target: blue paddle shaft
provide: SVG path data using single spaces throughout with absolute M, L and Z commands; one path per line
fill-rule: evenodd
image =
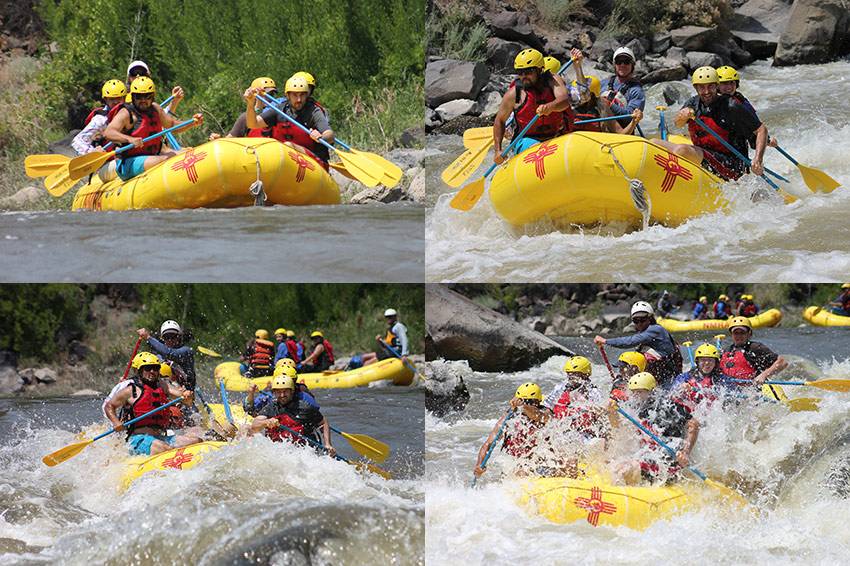
M 227 391 L 225 385 L 224 380 L 220 380 L 220 386 L 221 396 L 224 409 L 225 415 L 230 424 L 233 424 L 233 418 L 230 407 L 228 397 Z
M 311 134 L 310 130 L 293 118 L 275 106 L 271 99 L 263 95 L 258 94 L 257 97 L 269 107 L 276 111 L 279 115 L 309 135 Z M 328 148 L 335 151 L 337 149 L 320 137 L 317 141 Z
M 604 122 L 609 121 L 618 120 L 632 117 L 629 115 L 617 115 L 613 116 L 598 118 L 583 120 L 574 122 L 574 124 L 585 124 L 599 122 Z
M 784 156 L 788 159 L 796 166 L 800 165 L 799 164 L 793 157 L 780 147 L 777 145 L 775 149 L 776 149 Z
M 486 452 L 485 456 L 482 460 L 481 468 L 486 470 L 486 465 L 498 441 L 502 434 L 506 424 L 513 417 L 515 413 L 511 412 L 506 414 L 504 419 L 493 441 Z
M 168 403 L 140 416 L 123 423 L 124 428 L 160 411 L 161 411 L 181 401 L 183 397 L 178 397 L 169 402 Z M 99 435 L 92 440 L 92 442 L 119 430 L 116 428 L 112 429 Z
M 167 129 L 142 139 L 142 142 L 145 143 L 152 140 L 165 135 L 176 130 L 187 126 L 194 122 L 193 118 L 180 123 Z M 136 146 L 133 144 L 128 144 L 114 151 L 116 155 L 129 150 Z
M 774 381 L 770 380 L 763 383 L 770 385 L 793 385 L 800 386 L 807 385 L 807 383 L 802 381 Z M 753 383 L 753 381 L 745 379 L 730 378 L 730 381 L 749 384 Z
M 285 430 L 309 443 L 312 446 L 317 447 L 323 450 L 327 453 L 327 449 L 324 445 L 317 441 L 299 433 L 283 424 L 279 424 L 279 428 Z M 347 459 L 337 454 L 334 457 L 338 460 L 342 461 L 346 463 L 350 463 Z
M 749 166 L 751 165 L 751 161 L 730 144 L 724 140 L 718 134 L 708 127 L 705 123 L 695 116 L 692 118 L 699 126 L 711 135 L 725 147 L 730 150 L 733 154 Z M 779 187 L 763 174 L 759 176 L 766 181 L 770 186 L 779 191 Z
M 686 347 L 690 362 L 691 366 L 694 367 L 695 365 L 695 360 L 693 352 L 691 345 L 686 346 Z
M 401 355 L 392 347 L 382 339 L 379 341 L 385 349 L 386 349 L 397 358 L 403 361 L 404 365 L 409 369 L 415 374 L 417 374 L 417 370 L 407 361 L 403 359 Z

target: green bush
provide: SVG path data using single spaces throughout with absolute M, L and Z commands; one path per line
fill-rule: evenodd
M 729 0 L 615 0 L 613 9 L 605 24 L 602 35 L 618 37 L 650 37 L 653 33 L 677 28 L 686 25 L 713 26 L 730 17 L 732 10 Z
M 547 0 L 538 2 L 537 7 L 543 23 L 555 28 L 564 26 L 577 17 L 588 17 L 592 16 L 585 6 L 585 0 Z
M 456 2 L 449 4 L 443 12 L 436 5 L 428 16 L 426 24 L 426 36 L 428 48 L 430 54 L 448 58 L 471 61 L 483 60 L 486 54 L 486 44 L 489 34 L 487 27 L 481 20 L 480 14 L 474 7 L 467 3 Z

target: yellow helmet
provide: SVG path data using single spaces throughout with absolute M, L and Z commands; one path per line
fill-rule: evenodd
M 541 52 L 532 48 L 528 48 L 519 52 L 515 59 L 514 69 L 518 70 L 530 68 L 544 68 L 544 58 Z
M 728 324 L 728 328 L 731 332 L 732 329 L 736 327 L 745 327 L 750 330 L 752 330 L 752 325 L 747 317 L 738 316 L 730 319 Z
M 628 385 L 629 390 L 644 390 L 651 391 L 655 388 L 657 384 L 656 380 L 652 374 L 644 371 L 636 374 L 630 378 Z
M 127 93 L 126 87 L 123 81 L 113 79 L 105 82 L 102 88 L 102 98 L 110 98 L 125 97 Z
M 279 389 L 295 389 L 295 382 L 293 378 L 285 375 L 279 375 L 272 380 L 271 387 L 272 390 Z
M 720 360 L 720 355 L 718 349 L 713 345 L 708 343 L 704 343 L 696 349 L 694 356 L 695 359 L 703 357 L 707 357 L 714 358 Z
M 314 88 L 316 87 L 316 81 L 313 75 L 305 71 L 299 71 L 294 74 L 293 77 L 298 77 L 304 79 L 308 85 Z
M 272 78 L 268 77 L 258 77 L 251 82 L 251 88 L 269 88 L 276 89 L 276 84 Z
M 639 371 L 641 372 L 645 371 L 647 363 L 646 357 L 642 353 L 634 351 L 628 351 L 623 353 L 619 356 L 618 361 L 623 362 L 629 365 L 638 367 Z
M 293 330 L 287 330 L 286 332 L 286 336 L 290 338 L 294 338 L 295 336 L 295 334 Z
M 267 330 L 263 329 L 257 329 L 255 332 L 255 337 L 260 339 L 267 340 L 269 339 L 269 333 Z
M 844 283 L 841 288 L 843 289 L 847 289 L 850 288 L 850 283 Z
M 601 83 L 599 79 L 595 76 L 586 76 L 587 83 L 586 85 L 589 91 L 597 97 L 599 97 L 601 93 Z M 576 80 L 573 80 L 571 84 L 577 87 L 578 85 Z
M 729 66 L 720 66 L 716 71 L 718 77 L 718 81 L 721 82 L 738 81 L 740 80 L 738 72 L 733 67 Z
M 286 81 L 285 86 L 285 92 L 309 92 L 309 86 L 305 78 L 296 76 L 292 76 Z
M 551 56 L 545 56 L 544 59 L 544 69 L 554 75 L 557 74 L 560 69 L 561 65 L 560 61 L 556 58 Z
M 573 356 L 567 360 L 563 369 L 564 372 L 569 373 L 579 373 L 589 377 L 592 371 L 591 362 L 586 357 L 580 356 Z
M 718 73 L 713 67 L 707 66 L 696 68 L 692 76 L 692 85 L 705 84 L 716 84 L 718 81 Z
M 515 395 L 516 398 L 527 400 L 533 400 L 542 401 L 543 397 L 541 389 L 537 384 L 529 382 L 521 385 L 517 388 Z
M 276 335 L 280 334 L 285 336 L 286 334 L 286 330 L 283 328 L 277 328 L 274 332 L 275 336 Z
M 155 85 L 151 78 L 146 76 L 140 76 L 133 80 L 130 90 L 130 94 L 155 94 Z
M 699 302 L 707 301 L 707 296 L 700 296 L 699 298 Z
M 284 366 L 290 367 L 294 369 L 296 368 L 296 363 L 293 359 L 286 357 L 288 358 L 282 358 L 278 360 L 275 364 L 275 368 L 279 367 Z
M 315 331 L 311 333 L 310 337 L 313 338 L 317 337 L 324 338 L 322 331 L 316 330 Z
M 150 352 L 140 352 L 133 358 L 132 365 L 133 369 L 138 369 L 144 366 L 148 366 L 153 365 L 159 366 L 161 363 L 156 355 Z
M 728 296 L 724 294 L 720 294 L 718 298 L 718 300 L 724 301 L 728 301 L 729 299 L 729 297 Z
M 284 375 L 295 379 L 297 375 L 297 372 L 295 368 L 288 365 L 279 365 L 274 369 L 273 377 L 279 377 L 280 375 Z
M 166 363 L 161 363 L 160 366 L 160 375 L 165 377 L 169 377 L 169 378 L 173 376 L 173 372 L 171 366 Z

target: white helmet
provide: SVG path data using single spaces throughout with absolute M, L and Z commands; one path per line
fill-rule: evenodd
M 164 335 L 171 332 L 177 332 L 178 334 L 182 333 L 182 329 L 176 321 L 172 320 L 167 320 L 163 322 L 160 328 L 160 336 Z
M 630 48 L 626 47 L 619 47 L 614 53 L 612 59 L 613 64 L 619 55 L 626 55 L 631 58 L 633 64 L 636 60 L 635 56 L 633 52 Z
M 632 305 L 631 312 L 631 317 L 633 317 L 638 313 L 644 313 L 650 316 L 654 316 L 654 311 L 651 305 L 644 301 L 637 301 Z
M 392 317 L 397 316 L 397 312 L 395 309 L 389 308 L 390 309 L 386 309 L 384 313 L 384 317 Z

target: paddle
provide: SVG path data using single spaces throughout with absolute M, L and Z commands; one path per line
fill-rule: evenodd
M 665 106 L 656 106 L 656 110 L 659 111 L 659 129 L 660 135 L 662 140 L 667 140 L 668 134 L 665 120 L 664 111 L 668 108 Z
M 379 341 L 386 350 L 394 356 L 403 362 L 404 365 L 414 373 L 414 377 L 418 375 L 418 370 L 413 366 L 406 360 L 392 347 L 382 339 L 379 339 Z
M 401 180 L 403 173 L 400 167 L 383 157 L 377 154 L 360 150 L 353 149 L 341 140 L 335 138 L 335 143 L 339 145 L 348 151 L 354 153 L 359 154 L 369 159 L 383 170 L 383 176 L 380 183 L 390 188 L 397 185 Z
M 214 415 L 208 404 L 201 393 L 200 388 L 194 391 L 201 403 L 200 411 L 202 422 L 202 426 L 211 430 L 223 438 L 228 439 L 233 439 L 237 432 L 237 427 L 232 422 L 227 426 L 220 423 Z
M 612 380 L 616 381 L 616 376 L 603 345 L 599 344 L 599 349 L 602 356 L 604 362 L 612 378 Z
M 389 455 L 390 450 L 389 446 L 367 435 L 347 433 L 339 430 L 330 425 L 330 430 L 340 435 L 347 440 L 352 448 L 360 454 L 379 463 L 383 463 Z
M 692 119 L 704 130 L 711 135 L 735 155 L 739 159 L 749 166 L 751 165 L 751 161 L 725 140 L 723 139 L 700 119 L 695 116 Z M 773 188 L 777 191 L 781 189 L 766 176 L 763 174 L 759 176 Z M 765 171 L 771 171 L 765 167 Z
M 793 157 L 780 147 L 776 145 L 776 149 L 796 166 L 800 172 L 804 182 L 812 192 L 830 193 L 841 184 L 824 172 L 814 168 L 803 165 L 796 161 Z
M 142 339 L 143 338 L 139 337 L 136 343 L 127 365 L 123 375 L 121 381 L 126 380 L 129 374 L 132 364 L 133 360 L 137 353 L 141 343 Z
M 384 170 L 367 157 L 357 153 L 340 151 L 335 148 L 326 141 L 320 138 L 318 142 L 336 153 L 347 169 L 358 181 L 368 187 L 372 187 L 376 186 L 381 182 L 384 175 Z M 310 131 L 307 128 L 278 108 L 272 100 L 264 95 L 258 93 L 257 98 L 275 111 L 282 117 L 309 135 Z
M 107 152 L 94 152 L 82 155 L 72 159 L 69 165 L 69 175 L 71 179 L 75 181 L 97 171 L 101 166 L 114 156 L 126 151 L 128 151 L 136 147 L 134 144 L 128 144 L 120 148 Z M 152 140 L 163 136 L 168 133 L 197 123 L 193 118 L 180 123 L 167 129 L 142 139 L 143 144 Z
M 722 350 L 722 340 L 725 339 L 726 335 L 724 334 L 718 334 L 714 336 L 716 348 L 719 350 Z
M 450 202 L 450 207 L 463 211 L 469 211 L 477 204 L 484 192 L 486 178 L 500 165 L 494 162 L 482 177 L 464 187 L 454 196 Z M 539 117 L 539 113 L 534 116 L 520 133 L 501 154 L 502 158 L 506 157 L 509 152 L 523 139 L 527 131 L 532 127 Z
M 90 444 L 102 438 L 119 430 L 118 426 L 97 436 L 92 439 L 74 443 L 43 457 L 42 460 L 44 464 L 51 467 L 61 463 L 75 456 Z M 121 430 L 153 414 L 163 410 L 181 401 L 183 397 L 179 397 L 147 413 L 123 423 Z
M 737 492 L 721 483 L 708 477 L 693 465 L 686 468 L 699 478 L 708 486 L 718 491 L 728 498 L 743 506 L 748 505 L 747 501 Z M 626 418 L 634 425 L 653 440 L 661 447 L 667 451 L 674 461 L 676 460 L 676 452 L 656 435 L 644 426 L 636 419 L 621 408 L 617 406 L 617 411 Z
M 574 122 L 576 125 L 608 121 L 619 120 L 626 118 L 630 118 L 630 115 L 617 115 L 613 116 L 605 117 L 589 119 Z
M 838 392 L 850 392 L 850 379 L 831 379 L 833 378 L 813 381 L 776 381 L 768 380 L 763 383 L 773 385 L 807 386 L 829 391 Z M 752 382 L 752 380 L 730 378 L 730 381 L 747 384 Z
M 692 342 L 690 341 L 686 341 L 681 344 L 686 348 L 688 354 L 690 363 L 692 368 L 695 367 L 695 360 L 692 348 Z
M 502 434 L 503 431 L 506 424 L 515 414 L 512 410 L 507 412 L 501 425 L 498 430 L 483 459 L 482 458 L 481 468 L 486 471 L 486 465 L 491 456 L 493 450 Z M 471 487 L 475 487 L 478 476 L 474 476 L 471 482 Z
M 223 356 L 212 349 L 201 346 L 196 346 L 197 350 L 201 353 L 211 357 L 217 358 L 221 358 Z
M 475 132 L 468 137 L 481 140 L 468 147 L 467 135 L 464 131 L 464 143 L 469 149 L 456 159 L 442 172 L 441 177 L 444 183 L 453 188 L 457 188 L 465 182 L 478 168 L 494 143 L 492 126 L 467 130 Z M 561 74 L 573 64 L 572 59 L 562 65 L 557 74 Z M 513 123 L 515 115 L 511 114 L 505 124 L 505 128 Z M 460 210 L 469 210 L 460 208 L 451 204 Z M 457 197 L 451 201 L 454 203 Z M 480 193 L 475 201 L 480 197 Z M 475 205 L 473 201 L 471 207 Z
M 47 176 L 54 172 L 58 169 L 65 166 L 69 163 L 71 158 L 65 155 L 59 154 L 37 154 L 26 156 L 24 164 L 26 175 L 31 178 L 37 178 Z
M 220 389 L 221 397 L 226 418 L 231 425 L 233 425 L 233 418 L 225 385 L 224 380 L 220 381 Z
M 492 126 L 486 126 L 484 127 L 478 127 L 465 130 L 463 134 L 463 143 L 466 148 L 469 149 L 476 147 L 481 143 L 493 140 L 493 130 Z M 512 123 L 513 119 L 513 115 L 512 114 L 505 126 Z
M 334 458 L 338 460 L 354 466 L 361 472 L 364 467 L 368 470 L 388 480 L 393 478 L 390 473 L 377 466 L 363 462 L 355 462 L 335 453 Z M 322 444 L 280 423 L 279 428 L 285 430 L 298 437 L 304 440 L 311 445 L 320 449 L 328 455 L 328 449 Z

